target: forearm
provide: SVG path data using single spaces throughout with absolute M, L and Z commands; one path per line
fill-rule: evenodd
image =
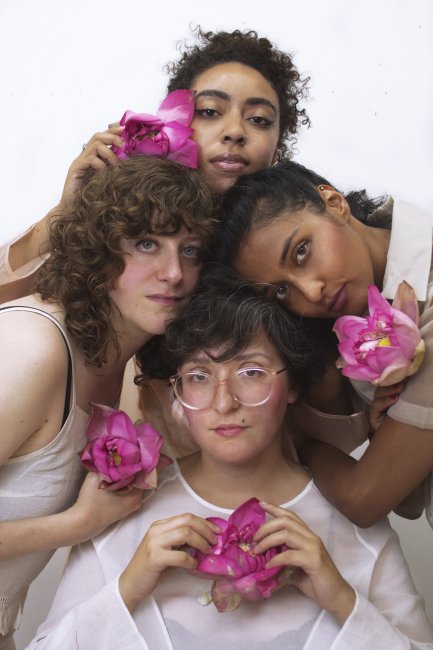
M 93 533 L 92 522 L 86 520 L 79 511 L 73 507 L 63 512 L 51 515 L 4 522 L 0 522 L 0 561 L 29 554 L 34 552 L 50 550 L 77 544 L 89 538 Z
M 370 520 L 370 510 L 369 495 L 366 489 L 366 481 L 358 481 L 357 461 L 334 446 L 308 439 L 302 443 L 298 450 L 301 461 L 310 468 L 318 488 L 330 503 L 357 525 L 368 526 L 375 522 Z
M 10 246 L 9 265 L 11 270 L 15 272 L 26 264 L 49 252 L 49 242 L 48 227 L 55 215 L 58 208 L 57 206 L 49 211 L 45 217 L 35 224 L 33 228 L 27 232 Z
M 417 519 L 422 515 L 425 505 L 425 481 L 423 481 L 406 497 L 394 508 L 394 512 L 400 516 L 409 519 Z

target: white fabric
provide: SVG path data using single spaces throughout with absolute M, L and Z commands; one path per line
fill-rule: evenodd
M 84 472 L 78 453 L 85 445 L 85 429 L 89 416 L 81 410 L 76 403 L 74 385 L 72 381 L 71 407 L 67 420 L 55 439 L 41 449 L 28 454 L 10 459 L 0 467 L 0 521 L 7 521 L 53 514 L 65 510 L 75 501 L 84 476 Z M 29 585 L 48 562 L 54 551 L 43 551 L 16 558 L 0 561 L 0 634 L 5 634 L 18 626 L 19 621 Z M 49 314 L 41 315 L 47 317 L 60 329 L 68 341 L 66 330 Z M 16 310 L 36 312 L 30 308 L 20 307 L 7 307 L 4 311 Z
M 427 293 L 428 280 L 430 271 L 432 251 L 432 222 L 430 216 L 418 208 L 401 201 L 394 201 L 391 235 L 384 278 L 382 292 L 385 298 L 393 300 L 399 285 L 404 280 L 414 288 L 418 301 L 425 301 Z
M 24 296 L 34 293 L 36 283 L 38 276 L 38 270 L 47 258 L 48 253 L 29 261 L 21 267 L 13 271 L 10 266 L 9 259 L 11 246 L 17 241 L 26 237 L 34 227 L 32 227 L 13 240 L 0 245 L 0 299 L 2 303 Z
M 295 498 L 283 506 L 299 514 L 322 538 L 342 574 L 355 587 L 357 594 L 356 606 L 342 628 L 333 617 L 291 586 L 284 587 L 269 600 L 258 603 L 243 602 L 235 612 L 220 614 L 212 604 L 202 607 L 196 598 L 210 589 L 210 582 L 190 575 L 181 569 L 167 569 L 152 597 L 146 598 L 131 616 L 118 593 L 118 579 L 152 521 L 188 511 L 203 517 L 215 516 L 227 517 L 231 511 L 213 506 L 197 496 L 183 478 L 176 464 L 163 471 L 161 487 L 146 503 L 144 508 L 97 538 L 74 549 L 63 577 L 51 611 L 28 648 L 34 650 L 119 650 L 139 649 L 158 650 L 260 650 L 267 647 L 276 650 L 373 650 L 433 649 L 433 631 L 423 611 L 421 598 L 416 592 L 396 536 L 385 519 L 370 529 L 359 529 L 345 518 L 325 500 L 312 482 Z

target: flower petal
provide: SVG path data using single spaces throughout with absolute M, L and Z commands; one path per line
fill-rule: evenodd
M 194 114 L 195 100 L 195 95 L 193 91 L 180 89 L 169 94 L 163 101 L 158 110 L 158 117 L 165 122 L 172 121 L 176 121 L 185 126 L 189 126 L 192 120 Z
M 241 530 L 245 527 L 251 528 L 251 524 L 255 524 L 255 529 L 251 536 L 251 539 L 258 528 L 265 522 L 266 516 L 265 512 L 261 507 L 258 498 L 252 498 L 242 504 L 232 513 L 228 520 L 230 524 Z

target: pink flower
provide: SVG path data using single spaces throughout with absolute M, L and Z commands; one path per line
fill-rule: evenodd
M 84 448 L 81 454 L 81 459 L 87 470 L 99 473 L 102 479 L 100 487 L 117 490 L 127 486 L 138 487 L 142 489 L 155 489 L 157 481 L 157 469 L 161 469 L 172 462 L 169 458 L 159 453 L 164 439 L 150 424 L 142 423 L 134 425 L 128 416 L 123 411 L 115 410 L 103 405 L 93 404 L 93 411 L 88 424 L 86 434 L 89 441 Z
M 121 135 L 124 142 L 122 147 L 113 146 L 112 149 L 119 159 L 123 160 L 133 155 L 145 155 L 166 158 L 195 169 L 198 165 L 198 145 L 190 138 L 194 131 L 190 126 L 194 113 L 194 92 L 189 90 L 176 90 L 168 95 L 164 100 L 158 110 L 157 115 L 145 114 L 137 114 L 129 110 L 125 112 L 120 121 L 120 125 L 126 127 Z
M 208 555 L 189 547 L 188 552 L 199 562 L 194 574 L 214 579 L 211 591 L 212 599 L 219 612 L 231 611 L 238 607 L 242 599 L 257 601 L 270 597 L 272 593 L 286 583 L 292 570 L 283 566 L 266 569 L 266 564 L 273 557 L 287 549 L 285 545 L 275 547 L 262 554 L 255 554 L 253 538 L 256 532 L 265 521 L 266 515 L 256 498 L 252 498 L 237 508 L 227 520 L 213 517 L 207 519 L 217 525 L 221 531 L 217 536 L 217 541 Z
M 368 287 L 368 303 L 370 315 L 365 318 L 354 316 L 344 316 L 337 319 L 334 326 L 334 330 L 340 342 L 338 346 L 341 357 L 337 362 L 337 367 L 342 368 L 342 374 L 350 378 L 372 382 L 377 385 L 386 386 L 394 384 L 415 373 L 423 360 L 425 346 L 418 328 L 418 305 L 413 288 L 405 281 L 399 285 L 392 307 L 380 293 L 376 286 L 372 285 Z

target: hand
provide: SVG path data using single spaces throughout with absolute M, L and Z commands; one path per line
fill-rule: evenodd
M 369 438 L 371 438 L 380 426 L 388 410 L 398 399 L 400 394 L 404 389 L 406 382 L 406 380 L 390 386 L 377 386 L 374 396 L 373 402 L 369 411 L 369 420 L 371 433 Z
M 198 562 L 181 547 L 186 544 L 204 553 L 209 553 L 211 544 L 215 544 L 217 540 L 214 533 L 220 531 L 214 524 L 192 514 L 187 513 L 154 522 L 150 527 L 125 570 L 121 575 L 119 581 L 119 587 L 120 593 L 128 609 L 132 611 L 141 600 L 153 592 L 163 571 L 169 567 L 181 567 L 187 570 L 192 570 L 196 568 Z
M 354 590 L 343 578 L 334 564 L 321 539 L 311 531 L 305 523 L 295 514 L 277 506 L 261 503 L 264 510 L 273 517 L 258 530 L 254 538 L 258 543 L 254 550 L 258 553 L 262 553 L 272 547 L 283 544 L 289 547 L 286 551 L 273 557 L 266 566 L 270 568 L 283 565 L 294 567 L 291 581 L 300 591 L 312 599 L 322 608 L 334 614 L 342 625 L 353 609 L 356 598 Z
M 142 504 L 143 491 L 137 488 L 128 491 L 122 490 L 117 492 L 99 488 L 100 478 L 96 473 L 89 471 L 82 486 L 76 502 L 70 509 L 81 535 L 80 542 L 96 536 L 113 523 L 125 517 L 139 509 Z
M 81 185 L 82 179 L 88 169 L 92 168 L 96 170 L 101 169 L 108 165 L 116 165 L 118 162 L 118 158 L 110 149 L 111 145 L 122 146 L 122 140 L 120 137 L 124 127 L 114 125 L 102 132 L 94 134 L 87 143 L 81 154 L 74 160 L 69 168 L 59 206 L 61 208 L 69 207 L 76 191 Z

